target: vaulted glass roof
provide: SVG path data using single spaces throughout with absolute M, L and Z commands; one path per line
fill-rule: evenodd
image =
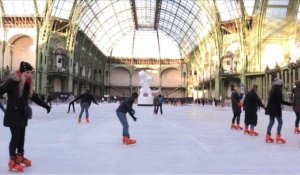
M 128 50 L 132 50 L 131 56 L 138 52 L 131 48 L 140 48 L 135 46 L 142 36 L 143 30 L 145 35 L 155 37 L 155 38 L 147 41 L 151 43 L 155 40 L 160 47 L 152 47 L 152 49 L 157 48 L 163 48 L 162 43 L 167 43 L 172 40 L 174 46 L 180 51 L 175 51 L 180 57 L 184 57 L 192 51 L 211 30 L 212 26 L 216 24 L 218 13 L 221 21 L 226 21 L 238 18 L 240 14 L 239 1 L 235 0 L 76 0 L 52 0 L 51 11 L 51 15 L 55 17 L 68 20 L 72 12 L 72 8 L 76 6 L 82 8 L 77 20 L 79 27 L 98 47 L 104 54 L 109 55 L 116 52 L 116 46 L 120 46 L 119 42 L 126 43 L 124 47 L 128 46 Z M 51 1 L 43 0 L 0 0 L 0 16 L 30 16 L 37 15 L 42 16 L 45 11 L 46 3 Z M 245 14 L 251 16 L 253 12 L 253 6 L 262 0 L 243 0 Z M 282 2 L 288 2 L 288 0 L 268 0 L 269 4 L 277 4 L 282 5 Z M 162 51 L 158 50 L 160 56 L 167 56 L 161 53 Z
M 200 38 L 205 36 L 210 30 L 209 20 L 194 0 L 144 0 L 105 0 L 97 1 L 87 0 L 85 4 L 85 9 L 78 21 L 80 27 L 100 48 L 105 54 L 109 55 L 118 41 L 134 30 L 141 31 L 153 31 L 157 30 L 163 33 L 174 41 L 183 54 L 183 56 L 189 53 L 197 44 Z

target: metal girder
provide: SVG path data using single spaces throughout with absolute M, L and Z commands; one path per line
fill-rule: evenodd
M 2 0 L 0 0 L 0 8 L 3 14 L 5 14 L 5 11 L 4 6 Z
M 130 0 L 131 10 L 133 17 L 134 21 L 135 29 L 138 30 L 138 22 L 137 18 L 136 7 L 135 0 Z
M 162 0 L 157 0 L 156 3 L 155 15 L 154 26 L 154 30 L 157 30 L 159 23 L 160 19 L 160 15 L 161 9 Z

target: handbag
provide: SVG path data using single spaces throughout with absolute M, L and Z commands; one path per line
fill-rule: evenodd
M 32 109 L 29 105 L 25 105 L 24 107 L 23 116 L 27 119 L 32 119 Z

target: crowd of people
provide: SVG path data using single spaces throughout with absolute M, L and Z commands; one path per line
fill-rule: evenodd
M 245 112 L 245 116 L 244 125 L 245 123 L 244 133 L 252 136 L 256 136 L 259 134 L 253 129 L 257 124 L 257 112 L 260 106 L 265 109 L 265 114 L 269 116 L 269 123 L 267 127 L 267 131 L 265 139 L 266 142 L 271 143 L 275 142 L 278 143 L 286 143 L 286 140 L 281 137 L 281 131 L 283 122 L 282 117 L 282 110 L 281 105 L 293 106 L 295 112 L 297 116 L 300 116 L 300 83 L 298 80 L 296 83 L 296 88 L 292 91 L 294 92 L 291 96 L 292 103 L 283 100 L 282 90 L 283 82 L 281 79 L 275 78 L 272 87 L 270 91 L 268 100 L 267 105 L 263 104 L 257 93 L 258 86 L 255 83 L 252 87 L 250 91 L 245 94 L 239 93 L 236 90 L 234 86 L 231 86 L 231 92 L 232 90 L 231 99 L 231 103 L 233 114 L 231 125 L 231 129 L 242 130 L 244 129 L 240 125 L 240 115 L 242 110 L 246 111 Z M 278 122 L 276 135 L 275 140 L 271 137 L 272 128 L 275 122 L 275 118 Z M 298 128 L 300 119 L 297 117 L 295 123 L 295 133 L 300 133 Z M 246 96 L 242 101 L 244 95 Z
M 22 61 L 18 70 L 12 73 L 8 79 L 0 86 L 0 96 L 6 94 L 7 98 L 6 109 L 0 102 L 0 107 L 4 114 L 4 126 L 9 128 L 11 133 L 11 139 L 9 145 L 9 161 L 8 166 L 10 170 L 23 171 L 24 167 L 33 165 L 31 160 L 25 157 L 25 134 L 28 121 L 32 115 L 32 111 L 29 105 L 29 100 L 46 109 L 48 114 L 51 110 L 51 105 L 52 97 L 47 96 L 47 100 L 34 92 L 34 87 L 35 83 L 33 73 L 32 75 L 33 68 L 29 63 Z M 296 116 L 294 132 L 300 133 L 299 127 L 300 119 L 300 81 L 295 82 L 295 87 L 292 91 L 291 98 L 292 103 L 283 100 L 282 90 L 283 82 L 281 79 L 275 78 L 271 89 L 269 93 L 269 98 L 265 106 L 257 93 L 258 86 L 254 83 L 250 91 L 245 94 L 238 92 L 232 84 L 231 89 L 231 104 L 233 115 L 230 128 L 237 130 L 244 130 L 244 134 L 254 136 L 259 135 L 255 130 L 258 121 L 257 114 L 259 107 L 265 109 L 265 114 L 269 116 L 269 120 L 265 140 L 267 142 L 286 143 L 286 140 L 281 137 L 281 131 L 283 122 L 282 117 L 282 110 L 281 105 L 292 106 Z M 122 133 L 122 143 L 128 145 L 135 144 L 137 141 L 131 138 L 129 132 L 129 127 L 126 115 L 128 113 L 134 121 L 137 121 L 137 117 L 135 117 L 135 111 L 132 107 L 138 97 L 138 93 L 134 92 L 129 98 L 122 98 L 116 111 L 116 115 L 120 122 L 123 128 Z M 81 110 L 78 116 L 78 122 L 79 124 L 85 111 L 85 119 L 86 123 L 90 123 L 89 108 L 92 102 L 99 105 L 96 99 L 88 89 L 86 92 L 75 98 L 71 93 L 66 101 L 69 103 L 67 113 L 70 113 L 71 106 L 75 114 L 75 108 L 74 103 L 80 101 Z M 168 99 L 160 94 L 152 99 L 154 108 L 153 113 L 163 115 L 163 104 L 170 104 L 176 106 L 179 101 L 182 105 L 189 100 L 184 98 L 178 99 Z M 223 102 L 216 99 L 208 100 L 197 100 L 196 103 L 202 103 L 203 107 L 207 103 L 211 104 L 214 102 L 216 106 Z M 275 118 L 278 122 L 275 140 L 272 137 L 272 128 L 275 122 Z M 240 120 L 243 109 L 245 111 L 244 128 L 242 126 Z

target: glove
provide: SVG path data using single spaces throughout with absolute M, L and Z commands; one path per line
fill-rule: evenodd
M 46 108 L 48 114 L 50 112 L 51 108 L 51 107 L 47 105 L 45 108 Z
M 132 114 L 134 115 L 135 114 L 135 110 L 133 108 L 132 110 Z
M 133 120 L 136 121 L 138 119 L 134 116 L 132 116 Z

